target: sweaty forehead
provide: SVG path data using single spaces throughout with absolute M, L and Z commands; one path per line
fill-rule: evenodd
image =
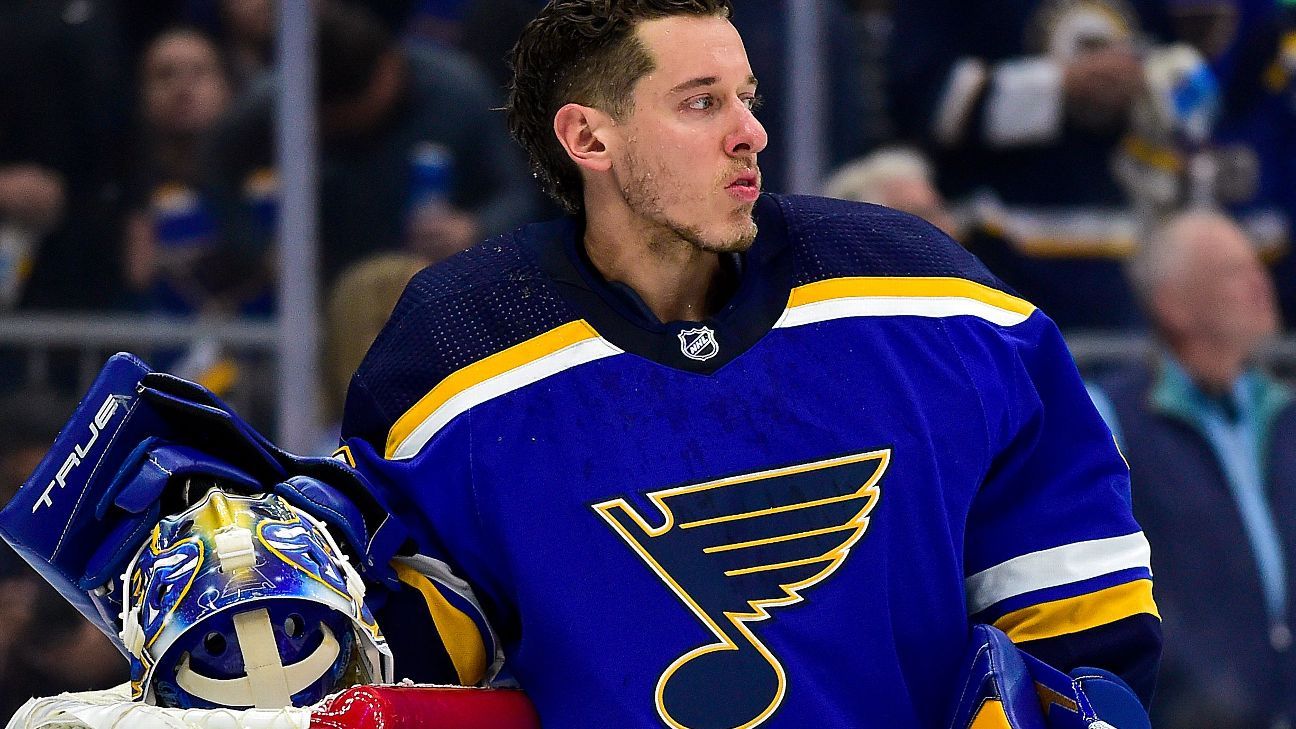
M 696 78 L 715 77 L 720 84 L 744 84 L 752 75 L 743 43 L 736 29 L 727 19 L 716 16 L 674 16 L 642 22 L 636 30 L 637 36 L 654 61 L 656 69 L 641 81 L 659 91 L 670 89 L 682 83 Z

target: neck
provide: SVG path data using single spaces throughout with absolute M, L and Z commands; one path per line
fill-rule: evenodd
M 607 215 L 589 216 L 584 239 L 585 249 L 593 265 L 606 280 L 619 282 L 632 288 L 660 321 L 699 321 L 712 315 L 722 306 L 732 284 L 722 267 L 720 254 L 702 250 L 672 232 L 660 229 L 646 230 L 642 221 L 622 220 Z
M 1194 382 L 1208 394 L 1215 395 L 1231 391 L 1237 379 L 1244 372 L 1250 358 L 1249 353 L 1241 349 L 1198 340 L 1185 340 L 1172 345 L 1172 351 Z

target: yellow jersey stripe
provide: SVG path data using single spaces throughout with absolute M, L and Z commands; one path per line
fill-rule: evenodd
M 385 448 L 386 459 L 412 458 L 451 419 L 474 406 L 582 363 L 621 353 L 619 349 L 607 342 L 583 319 L 564 325 L 457 370 L 439 383 L 396 421 L 389 432 Z
M 1025 321 L 1036 310 L 1032 304 L 1009 294 L 969 280 L 943 277 L 848 277 L 822 281 L 798 287 L 791 292 L 787 310 L 777 326 L 788 327 L 833 319 L 860 316 L 910 316 L 941 317 L 973 315 L 1008 327 Z
M 996 620 L 994 625 L 1003 631 L 1016 643 L 1049 638 L 1074 633 L 1108 624 L 1127 617 L 1144 613 L 1160 618 L 1152 593 L 1151 580 L 1136 580 L 1084 595 L 1038 604 L 1009 613 Z
M 564 325 L 467 366 L 451 374 L 398 419 L 389 432 L 385 448 L 386 458 L 410 458 L 451 418 L 477 404 L 577 364 L 622 352 L 606 341 L 583 319 Z M 1024 322 L 1036 308 L 1028 302 L 976 282 L 955 278 L 927 277 L 900 278 L 884 277 L 854 277 L 825 280 L 793 289 L 779 327 L 788 327 L 844 317 L 912 315 L 934 317 L 974 315 L 1005 326 Z M 504 378 L 494 387 L 485 387 L 475 396 L 463 397 L 497 378 Z
M 997 699 L 989 699 L 979 708 L 968 729 L 1012 729 L 1012 725 L 1009 721 L 1001 701 Z
M 862 297 L 957 297 L 975 300 L 1021 314 L 1028 315 L 1036 309 L 1027 301 L 998 290 L 970 280 L 947 277 L 846 277 L 826 280 L 798 287 L 792 291 L 789 302 L 789 308 L 831 299 Z
M 401 582 L 416 589 L 422 594 L 439 635 L 455 668 L 461 684 L 469 686 L 475 685 L 483 680 L 488 666 L 485 646 L 476 625 L 469 616 L 448 602 L 430 579 L 410 566 L 393 561 L 392 566 Z

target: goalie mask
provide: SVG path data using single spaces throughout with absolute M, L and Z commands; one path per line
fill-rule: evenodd
M 122 638 L 130 654 L 132 698 L 176 708 L 255 707 L 307 706 L 348 685 L 392 681 L 392 660 L 386 643 L 364 602 L 362 581 L 320 522 L 274 495 L 238 496 L 215 489 L 182 513 L 162 519 L 123 576 L 126 587 Z

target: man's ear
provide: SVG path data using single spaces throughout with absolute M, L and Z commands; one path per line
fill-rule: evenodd
M 560 143 L 576 165 L 591 172 L 605 172 L 611 168 L 611 159 L 603 138 L 613 125 L 609 115 L 592 107 L 569 103 L 558 110 L 554 118 L 554 131 Z

